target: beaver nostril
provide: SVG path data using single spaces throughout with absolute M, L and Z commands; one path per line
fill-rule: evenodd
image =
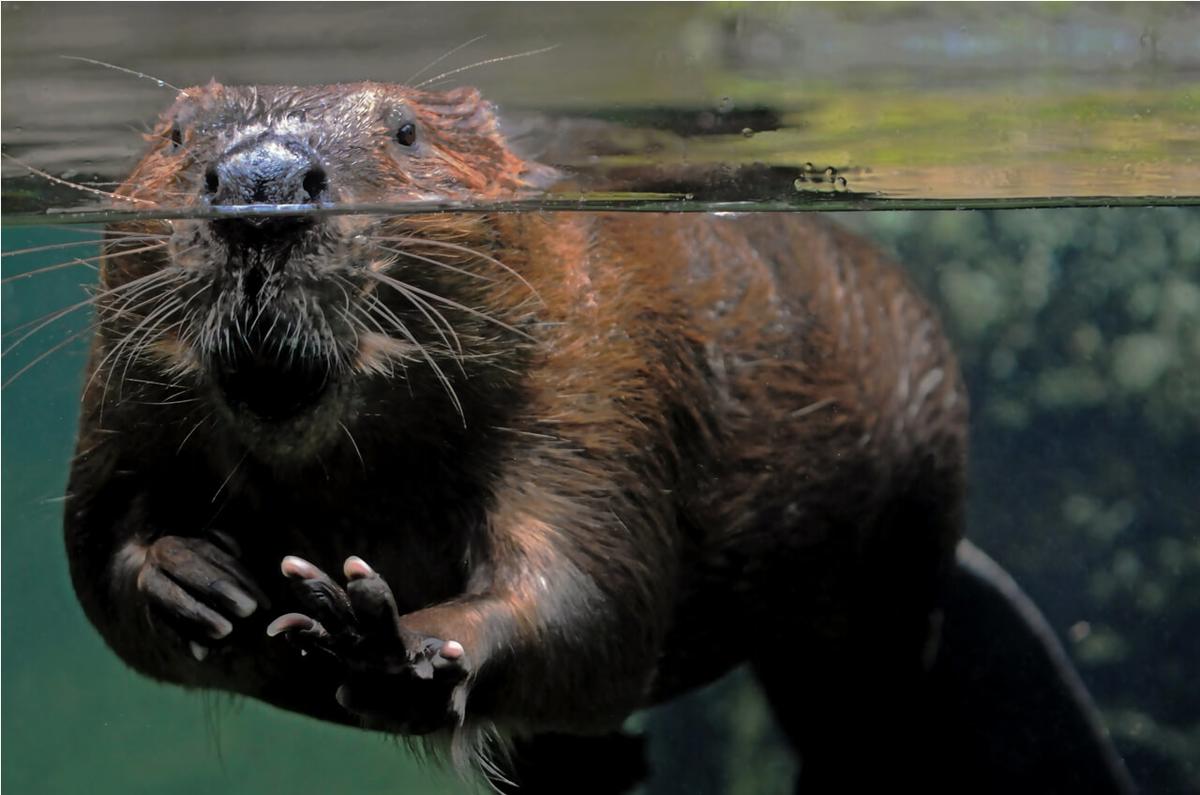
M 302 186 L 307 195 L 309 203 L 317 201 L 327 188 L 328 184 L 326 173 L 320 166 L 314 165 L 305 175 L 303 179 Z
M 211 193 L 215 193 L 218 189 L 220 185 L 220 180 L 218 172 L 215 165 L 210 165 L 205 172 L 205 187 L 207 192 Z

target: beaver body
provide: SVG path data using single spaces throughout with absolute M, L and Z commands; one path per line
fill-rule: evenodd
M 919 748 L 954 735 L 924 706 L 962 519 L 967 398 L 936 318 L 895 267 L 865 242 L 811 216 L 533 213 L 203 219 L 129 222 L 112 228 L 101 275 L 102 298 L 67 506 L 67 540 L 74 583 L 85 610 L 115 651 L 138 670 L 162 680 L 241 693 L 323 719 L 448 740 L 457 761 L 487 763 L 491 750 L 518 741 L 516 758 L 490 770 L 533 791 L 583 791 L 544 773 L 563 761 L 562 734 L 603 752 L 629 713 L 709 681 L 742 661 L 751 663 L 803 760 L 806 791 L 927 774 Z M 153 147 L 118 193 L 139 201 L 181 207 L 513 197 L 544 183 L 551 173 L 514 155 L 499 135 L 491 108 L 471 89 L 431 94 L 388 85 L 229 88 L 188 88 L 156 128 Z M 635 754 L 593 779 L 596 791 L 620 791 L 641 773 Z

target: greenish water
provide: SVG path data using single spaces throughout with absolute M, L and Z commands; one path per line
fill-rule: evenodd
M 970 535 L 998 558 L 1033 595 L 1077 662 L 1133 772 L 1148 792 L 1200 791 L 1200 700 L 1191 673 L 1200 669 L 1200 334 L 1200 209 L 1161 209 L 847 214 L 839 220 L 868 234 L 899 256 L 942 311 L 961 358 L 973 399 Z M 185 792 L 460 792 L 465 786 L 441 772 L 418 766 L 402 746 L 383 737 L 323 724 L 261 705 L 154 684 L 128 670 L 102 643 L 75 603 L 61 541 L 61 496 L 73 439 L 85 344 L 79 339 L 31 367 L 3 390 L 3 701 L 4 787 L 10 793 Z M 736 676 L 685 702 L 637 719 L 651 731 L 659 779 L 651 793 L 787 793 L 792 766 L 748 677 Z M 81 312 L 10 348 L 25 332 L 7 332 L 80 300 L 93 272 L 77 266 L 3 284 L 4 374 L 5 380 L 87 323 Z M 76 239 L 68 229 L 4 228 L 4 253 Z M 4 277 L 64 261 L 62 249 L 4 259 Z
M 61 539 L 61 499 L 73 442 L 86 345 L 81 341 L 51 356 L 18 378 L 2 395 L 2 638 L 4 790 L 10 793 L 85 793 L 340 792 L 349 785 L 360 792 L 461 792 L 462 786 L 435 771 L 419 768 L 398 744 L 384 737 L 298 718 L 258 704 L 156 684 L 133 673 L 107 649 L 75 603 Z M 79 300 L 91 271 L 78 267 L 74 273 L 54 273 L 3 286 L 3 330 L 8 330 Z M 29 228 L 3 231 L 4 252 L 77 239 L 66 231 Z M 32 359 L 68 335 L 69 331 L 26 342 Z M 60 262 L 60 251 L 21 258 L 21 269 Z M 22 366 L 4 359 L 5 378 Z M 81 329 L 88 318 L 79 316 L 72 329 Z

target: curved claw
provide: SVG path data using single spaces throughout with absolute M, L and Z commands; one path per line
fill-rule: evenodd
M 331 634 L 341 636 L 347 635 L 354 636 L 358 625 L 353 607 L 345 590 L 318 567 L 298 556 L 288 555 L 283 558 L 279 569 L 291 582 L 293 592 L 301 603 L 301 608 Z
M 467 652 L 462 642 L 418 635 L 404 627 L 393 592 L 382 576 L 361 557 L 351 555 L 343 562 L 344 588 L 308 560 L 290 555 L 282 559 L 279 569 L 290 580 L 304 612 L 290 613 L 277 617 L 266 629 L 269 636 L 283 635 L 305 651 L 311 648 L 328 652 L 340 661 L 347 676 L 335 695 L 341 706 L 369 725 L 406 733 L 422 734 L 454 723 L 462 718 L 454 693 L 470 672 Z
M 300 613 L 293 612 L 282 615 L 273 620 L 266 628 L 266 634 L 270 637 L 274 637 L 280 634 L 296 631 L 307 632 L 315 631 L 318 627 L 321 631 L 325 630 L 320 624 L 310 617 Z

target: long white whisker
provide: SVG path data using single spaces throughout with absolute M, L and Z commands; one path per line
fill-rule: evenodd
M 395 324 L 395 330 L 401 334 L 422 356 L 442 385 L 465 426 L 466 422 L 464 410 L 451 381 L 425 346 L 421 344 L 403 322 L 383 304 L 376 299 L 380 308 L 387 311 L 391 321 Z
M 176 91 L 185 97 L 191 96 L 186 91 L 164 80 L 142 72 L 94 59 L 79 56 L 65 55 L 59 55 L 62 59 L 78 61 L 95 65 L 132 75 L 144 79 L 151 81 L 161 87 L 169 88 Z
M 556 44 L 550 46 L 515 54 L 488 59 L 447 71 L 426 80 L 413 87 L 419 89 L 442 79 L 482 66 L 540 54 L 556 49 L 560 45 Z
M 411 285 L 394 278 L 393 282 L 388 285 L 397 291 L 417 309 L 434 328 L 448 350 L 456 349 L 459 353 L 463 352 L 463 347 L 453 326 L 443 314 L 427 302 L 420 299 L 412 290 Z M 443 330 L 443 325 L 454 340 L 453 347 Z
M 109 367 L 105 383 L 103 394 L 108 396 L 112 376 L 116 363 L 119 359 L 119 353 L 128 343 L 133 336 L 160 311 L 161 307 L 154 310 L 141 320 L 131 331 L 124 335 L 108 352 L 96 367 L 84 389 L 85 394 L 98 375 L 105 370 L 105 365 L 117 355 L 118 359 L 113 361 L 113 366 Z M 176 279 L 181 279 L 185 271 L 171 269 L 157 272 L 161 274 L 169 274 L 171 278 L 163 281 L 170 281 Z M 126 311 L 132 311 L 126 308 L 117 309 L 117 316 Z M 147 302 L 153 301 L 155 297 L 151 296 Z
M 376 236 L 373 240 L 383 240 L 401 243 L 410 243 L 416 245 L 429 245 L 453 250 L 485 261 L 495 265 L 511 275 L 518 280 L 533 294 L 538 301 L 544 303 L 537 291 L 522 275 L 510 266 L 498 259 L 484 252 L 465 246 L 442 240 L 411 236 L 395 237 Z
M 405 80 L 403 84 L 410 84 L 416 79 L 433 67 L 447 58 L 475 43 L 476 43 L 486 38 L 486 34 L 482 34 L 471 39 L 457 46 L 446 52 L 432 61 Z
M 15 373 L 6 379 L 0 387 L 6 389 L 23 374 L 54 353 L 89 333 L 92 329 L 88 327 L 74 333 L 42 353 L 26 364 Z
M 176 455 L 180 454 L 184 446 L 196 431 L 200 428 L 202 424 L 212 416 L 213 412 L 210 411 L 199 420 L 184 437 L 176 451 Z
M 134 203 L 145 204 L 152 206 L 157 206 L 156 202 L 129 196 L 125 196 L 111 192 L 104 191 L 75 183 L 54 176 L 42 170 L 28 164 L 6 153 L 0 152 L 0 157 L 6 158 L 23 167 L 34 174 L 55 183 L 77 190 L 112 199 Z
M 44 245 L 15 250 L 11 250 L 0 252 L 0 258 L 33 254 L 47 251 L 97 245 L 104 238 L 97 238 L 61 243 Z M 146 236 L 146 239 L 156 239 L 159 237 L 166 238 L 166 235 L 153 237 Z
M 394 278 L 381 273 L 365 270 L 363 273 L 390 286 L 407 290 L 445 305 L 459 310 L 502 328 L 528 340 L 535 341 L 531 335 L 486 313 L 445 297 L 410 284 L 399 282 Z
M 57 320 L 70 314 L 86 306 L 93 305 L 118 293 L 133 289 L 133 293 L 130 297 L 136 296 L 153 285 L 156 280 L 167 273 L 173 277 L 178 275 L 164 270 L 131 281 L 116 288 L 103 292 L 64 309 L 53 312 L 47 317 L 32 321 L 28 324 L 12 329 L 8 333 L 14 333 L 33 323 L 34 327 L 4 349 L 5 356 L 34 334 Z
M 352 434 L 345 424 L 339 420 L 338 423 L 348 438 L 360 462 L 364 475 L 367 470 L 366 464 L 360 449 Z
M 429 257 L 404 250 L 376 244 L 376 247 L 384 251 L 431 264 L 443 269 L 469 277 L 491 283 L 496 281 L 489 277 L 469 271 Z
M 0 279 L 0 284 L 6 284 L 11 282 L 47 272 L 63 269 L 69 267 L 76 267 L 81 264 L 91 267 L 93 261 L 103 259 L 107 257 L 119 257 L 151 251 L 167 246 L 167 242 L 157 242 L 150 245 L 133 249 L 128 251 L 114 252 L 105 252 L 84 258 L 74 258 L 70 261 L 13 275 Z

